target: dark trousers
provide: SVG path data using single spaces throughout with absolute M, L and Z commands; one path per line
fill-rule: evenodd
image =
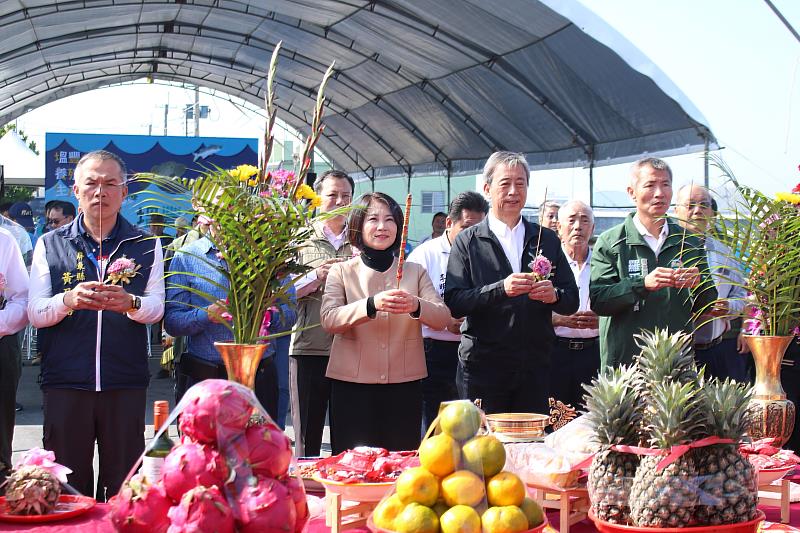
M 459 398 L 456 382 L 456 376 L 458 365 L 458 352 L 459 342 L 437 340 L 424 338 L 424 346 L 428 377 L 421 381 L 423 400 L 423 423 L 422 432 L 423 436 L 438 414 L 440 404 L 445 401 L 455 400 Z
M 746 359 L 753 356 L 746 354 L 739 354 L 737 350 L 737 342 L 735 338 L 724 339 L 717 344 L 705 349 L 695 349 L 695 360 L 699 366 L 705 366 L 706 370 L 705 376 L 709 378 L 718 377 L 721 381 L 726 378 L 730 378 L 739 382 L 744 382 L 748 381 L 748 376 L 746 363 Z
M 301 456 L 316 456 L 320 455 L 323 432 L 331 394 L 331 380 L 325 376 L 329 357 L 314 355 L 292 355 L 291 362 L 292 390 L 294 394 L 292 409 L 297 453 Z
M 584 384 L 589 384 L 598 374 L 600 367 L 600 356 L 598 339 L 570 339 L 558 338 L 554 348 L 551 363 L 551 371 L 550 396 L 578 409 L 583 405 Z
M 0 337 L 0 462 L 0 482 L 4 478 L 6 471 L 11 468 L 12 445 L 15 422 L 15 408 L 17 388 L 21 373 L 21 352 L 17 334 Z
M 421 422 L 422 392 L 419 381 L 390 384 L 362 384 L 335 380 L 331 380 L 330 427 L 332 453 L 337 454 L 357 446 L 373 446 L 395 451 L 414 450 L 418 448 L 420 441 L 419 429 Z
M 68 476 L 69 483 L 85 496 L 95 494 L 97 501 L 105 501 L 116 493 L 129 471 L 144 451 L 144 433 L 146 389 L 113 390 L 100 392 L 70 389 L 44 388 L 43 393 L 44 427 L 43 447 L 55 453 L 56 461 L 72 469 L 73 473 Z M 99 456 L 99 468 L 97 488 L 95 493 L 94 484 L 93 460 L 96 440 Z
M 206 379 L 227 379 L 227 373 L 223 364 L 215 364 L 201 360 L 192 356 L 188 353 L 184 353 L 176 371 L 176 406 L 188 389 L 197 383 Z M 273 421 L 277 419 L 278 399 L 278 388 L 277 373 L 273 358 L 269 357 L 261 360 L 257 369 L 254 386 L 254 390 L 256 397 Z
M 549 413 L 548 398 L 550 390 L 550 374 L 549 365 L 545 364 L 532 368 L 533 363 L 523 363 L 511 360 L 502 360 L 498 358 L 491 361 L 476 363 L 472 361 L 459 361 L 457 376 L 457 385 L 460 398 L 472 400 L 481 399 L 481 406 L 485 413 L 524 412 L 545 414 Z

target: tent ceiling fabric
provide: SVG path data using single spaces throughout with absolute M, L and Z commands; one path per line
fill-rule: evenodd
M 319 146 L 337 168 L 378 176 L 424 172 L 474 173 L 493 150 L 504 149 L 525 152 L 533 166 L 586 164 L 591 156 L 597 164 L 606 164 L 645 153 L 689 152 L 715 140 L 699 117 L 692 118 L 653 82 L 548 6 L 536 0 L 399 0 L 366 2 L 362 0 L 189 0 L 167 1 L 135 0 L 6 0 L 0 3 L 0 123 L 9 122 L 27 110 L 69 95 L 146 76 L 205 86 L 262 105 L 265 72 L 273 46 L 282 40 L 277 96 L 279 117 L 301 132 L 307 131 L 316 89 L 326 67 L 335 59 L 337 72 L 327 89 L 326 133 Z

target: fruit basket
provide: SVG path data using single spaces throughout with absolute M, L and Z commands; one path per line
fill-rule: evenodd
M 377 502 L 381 500 L 391 488 L 395 482 L 357 483 L 346 483 L 323 478 L 317 475 L 313 479 L 324 487 L 327 493 L 332 493 L 341 495 L 342 499 L 347 500 L 361 502 Z
M 759 510 L 756 518 L 750 521 L 730 524 L 675 528 L 649 527 L 641 527 L 609 523 L 599 519 L 590 512 L 589 517 L 594 523 L 598 531 L 602 533 L 715 533 L 719 532 L 730 533 L 754 533 L 758 531 L 761 523 L 765 520 L 765 516 L 763 512 Z

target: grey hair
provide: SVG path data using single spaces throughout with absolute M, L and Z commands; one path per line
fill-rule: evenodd
M 676 195 L 676 199 L 680 199 L 683 194 L 691 193 L 691 189 L 695 187 L 703 190 L 710 204 L 712 197 L 711 192 L 705 187 L 696 183 L 690 183 L 684 185 L 680 187 Z
M 124 161 L 117 154 L 104 150 L 96 150 L 85 153 L 80 159 L 76 165 L 75 170 L 76 175 L 75 179 L 77 182 L 78 174 L 82 166 L 86 161 L 94 159 L 102 161 L 108 160 L 112 160 L 116 162 L 120 168 L 122 177 L 123 183 L 127 183 L 128 179 L 127 167 Z
M 559 222 L 563 223 L 566 221 L 562 221 L 562 217 L 566 217 L 567 208 L 572 206 L 579 207 L 587 211 L 589 215 L 591 222 L 594 224 L 595 219 L 593 211 L 591 207 L 583 201 L 575 199 L 567 201 L 559 210 Z
M 483 171 L 483 175 L 484 181 L 487 185 L 491 185 L 494 173 L 498 166 L 503 165 L 512 168 L 520 165 L 524 168 L 526 175 L 526 183 L 529 183 L 530 175 L 530 169 L 526 159 L 522 153 L 506 151 L 496 151 L 486 161 Z
M 670 167 L 665 161 L 659 158 L 649 157 L 640 159 L 633 163 L 630 168 L 631 176 L 630 183 L 631 187 L 635 187 L 638 181 L 640 172 L 643 167 L 649 167 L 655 170 L 662 171 L 666 171 L 671 182 L 673 178 L 673 175 Z
M 558 210 L 560 210 L 562 206 L 554 201 L 546 201 L 539 205 L 538 218 L 540 224 L 544 221 L 545 210 L 549 208 L 555 208 Z

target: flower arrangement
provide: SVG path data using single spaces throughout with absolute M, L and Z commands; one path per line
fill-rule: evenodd
M 725 165 L 716 160 L 717 166 L 727 175 L 736 186 L 739 198 L 734 207 L 734 217 L 723 221 L 716 235 L 731 251 L 732 255 L 741 266 L 744 286 L 748 292 L 748 313 L 743 328 L 746 333 L 752 335 L 784 336 L 797 335 L 800 322 L 800 183 L 790 193 L 778 192 L 774 199 L 755 189 L 739 185 Z
M 551 261 L 540 252 L 529 264 L 532 273 L 535 281 L 543 281 L 549 279 L 552 274 L 552 266 Z
M 305 182 L 314 148 L 323 130 L 322 120 L 325 85 L 333 71 L 333 64 L 326 72 L 319 87 L 310 133 L 307 137 L 298 170 L 269 170 L 267 166 L 273 145 L 273 128 L 276 118 L 274 85 L 280 42 L 272 54 L 268 72 L 265 99 L 267 123 L 260 149 L 258 166 L 244 164 L 232 169 L 212 168 L 193 180 L 174 180 L 160 176 L 140 175 L 140 179 L 150 180 L 169 193 L 182 193 L 191 195 L 196 210 L 211 221 L 208 237 L 219 251 L 218 256 L 226 267 L 222 272 L 227 281 L 224 320 L 236 344 L 254 344 L 264 339 L 263 333 L 267 332 L 269 310 L 288 300 L 290 284 L 282 283 L 287 277 L 305 272 L 307 268 L 296 261 L 301 244 L 311 235 L 315 209 L 322 202 Z M 211 302 L 217 299 L 192 287 L 182 287 Z
M 132 278 L 136 276 L 141 268 L 141 265 L 137 265 L 134 260 L 123 256 L 112 263 L 106 271 L 109 283 L 122 285 L 129 284 Z

